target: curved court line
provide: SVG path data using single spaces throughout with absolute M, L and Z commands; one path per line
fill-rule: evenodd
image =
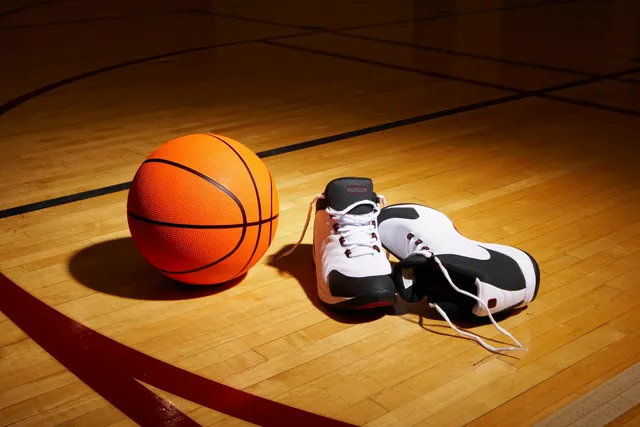
M 203 46 L 144 57 L 124 62 L 86 72 L 57 81 L 46 85 L 11 100 L 0 106 L 0 117 L 15 108 L 39 96 L 69 84 L 91 77 L 111 71 L 147 62 L 161 59 L 173 56 L 177 56 L 191 53 L 219 48 L 258 42 L 267 39 L 255 39 L 248 41 L 242 41 L 223 43 Z M 288 36 L 293 38 L 293 35 Z
M 143 426 L 197 426 L 198 424 L 174 406 L 143 386 L 142 382 L 214 410 L 261 426 L 274 427 L 345 427 L 353 425 L 263 398 L 205 378 L 147 355 L 103 335 L 64 315 L 36 298 L 0 273 L 0 310 L 15 324 L 40 346 L 81 380 L 134 421 Z
M 23 6 L 21 7 L 16 8 L 0 13 L 0 18 L 3 18 L 9 15 L 33 8 L 55 1 L 56 0 L 45 0 L 40 2 Z
M 384 22 L 353 26 L 328 30 L 311 31 L 283 36 L 269 37 L 243 41 L 215 44 L 165 53 L 123 62 L 83 73 L 54 82 L 22 95 L 5 103 L 0 106 L 0 117 L 15 108 L 36 97 L 71 83 L 114 70 L 150 61 L 201 51 L 223 47 L 290 38 L 308 35 L 320 34 L 337 31 L 344 31 L 392 25 L 396 24 L 452 17 L 478 14 L 504 10 L 510 10 L 563 4 L 586 1 L 603 1 L 601 0 L 567 0 L 557 3 L 553 2 L 537 3 L 526 5 L 487 9 L 458 13 L 437 15 L 418 18 Z M 224 14 L 218 14 L 219 16 L 241 20 L 253 20 L 253 18 L 247 18 Z M 288 27 L 290 25 L 270 22 L 270 25 Z M 216 14 L 213 12 L 202 12 L 206 14 Z
M 34 24 L 27 24 L 10 26 L 0 27 L 0 31 L 4 31 L 21 29 L 38 28 L 53 26 L 57 26 L 95 22 L 124 19 L 128 19 L 140 17 L 158 16 L 159 15 L 185 13 L 194 13 L 193 11 L 187 10 L 179 10 L 175 11 L 156 12 L 122 15 L 99 17 L 62 21 L 45 22 Z

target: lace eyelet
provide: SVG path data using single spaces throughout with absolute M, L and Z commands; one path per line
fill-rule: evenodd
M 374 245 L 373 248 L 375 250 L 379 253 L 381 252 L 380 248 L 376 245 Z
M 344 237 L 340 237 L 339 239 L 339 243 L 343 246 L 344 246 L 345 240 L 345 238 Z
M 351 252 L 348 248 L 345 252 L 345 256 L 349 258 L 351 254 Z
M 339 232 L 340 231 L 340 227 L 338 223 L 334 223 L 333 225 L 333 229 L 335 232 Z
M 411 233 L 410 232 L 407 236 L 407 239 L 410 240 L 415 236 Z
M 429 246 L 425 246 L 427 245 L 423 246 L 422 246 L 421 250 L 425 250 L 430 251 L 430 250 Z
M 372 238 L 377 239 L 378 239 L 378 237 L 376 233 L 373 233 L 371 234 Z
M 372 225 L 376 226 L 376 221 L 374 221 L 376 220 L 372 221 Z
M 423 243 L 424 242 L 420 239 L 418 239 L 417 241 L 416 239 L 415 245 L 419 245 Z

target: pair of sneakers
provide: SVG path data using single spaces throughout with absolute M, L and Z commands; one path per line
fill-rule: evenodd
M 476 242 L 461 235 L 447 216 L 436 210 L 417 204 L 401 204 L 385 206 L 384 197 L 375 194 L 371 178 L 338 178 L 328 183 L 324 193 L 316 197 L 311 204 L 301 239 L 286 255 L 294 250 L 302 240 L 310 221 L 312 206 L 316 204 L 314 225 L 313 254 L 316 270 L 318 296 L 327 305 L 340 309 L 357 309 L 394 305 L 398 295 L 407 302 L 418 302 L 425 298 L 457 333 L 475 340 L 490 351 L 523 350 L 522 345 L 495 321 L 493 314 L 525 306 L 535 298 L 538 291 L 540 274 L 536 261 L 524 251 L 505 245 Z M 517 347 L 494 348 L 475 335 L 454 326 L 440 304 L 452 304 L 460 311 L 480 317 L 488 317 L 495 326 L 516 343 Z M 384 248 L 401 261 L 392 267 Z

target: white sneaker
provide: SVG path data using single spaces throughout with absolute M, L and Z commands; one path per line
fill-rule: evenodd
M 392 268 L 380 241 L 377 220 L 380 210 L 379 199 L 374 192 L 372 180 L 367 178 L 339 178 L 328 183 L 324 193 L 316 197 L 311 204 L 316 203 L 314 226 L 313 255 L 316 271 L 318 295 L 323 302 L 333 307 L 343 309 L 357 309 L 392 305 L 397 301 L 395 284 L 391 276 Z M 311 210 L 311 206 L 304 230 L 308 227 Z M 302 239 L 285 255 L 294 251 Z
M 379 231 L 384 247 L 402 261 L 395 266 L 393 275 L 398 293 L 405 301 L 414 302 L 426 297 L 457 332 L 462 332 L 452 325 L 438 304 L 443 303 L 454 304 L 460 310 L 470 312 L 477 316 L 489 316 L 492 322 L 503 332 L 491 314 L 525 306 L 537 296 L 540 274 L 536 261 L 526 252 L 509 246 L 472 241 L 461 235 L 447 216 L 436 210 L 418 204 L 399 204 L 384 208 L 379 216 Z M 487 345 L 488 350 L 497 351 L 506 349 L 496 349 Z M 463 333 L 479 342 L 473 334 Z

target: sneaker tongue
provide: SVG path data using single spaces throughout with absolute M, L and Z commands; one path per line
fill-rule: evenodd
M 328 206 L 339 211 L 343 210 L 352 204 L 359 201 L 365 200 L 376 201 L 376 196 L 373 190 L 373 184 L 371 179 L 367 178 L 339 178 L 328 183 L 325 192 Z M 366 206 L 358 206 L 352 209 L 349 213 L 359 215 L 371 212 L 374 208 Z
M 424 298 L 425 294 L 425 286 L 421 283 L 417 283 L 424 280 L 424 272 L 427 267 L 429 260 L 422 255 L 416 254 L 399 261 L 394 267 L 392 275 L 396 286 L 396 290 L 405 301 L 412 302 L 418 302 Z

